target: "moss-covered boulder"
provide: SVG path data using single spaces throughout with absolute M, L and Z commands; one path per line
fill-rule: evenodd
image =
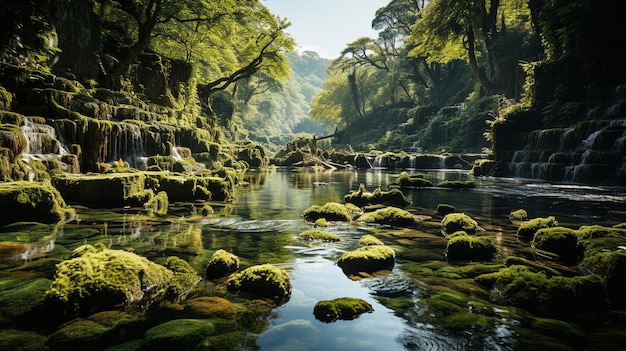
M 205 319 L 175 319 L 156 326 L 146 331 L 141 347 L 137 350 L 153 350 L 158 351 L 175 350 L 195 350 L 200 342 L 209 336 L 215 333 L 216 329 L 214 321 Z
M 0 225 L 16 222 L 25 221 L 34 221 L 48 223 L 70 220 L 74 217 L 75 211 L 65 203 L 64 199 L 58 191 L 48 184 L 31 182 L 12 182 L 8 183 L 0 183 L 0 214 Z
M 375 271 L 391 269 L 395 263 L 395 251 L 390 247 L 378 245 L 373 245 L 369 246 L 365 246 L 353 251 L 348 251 L 341 256 L 337 263 L 346 275 L 350 275 L 362 272 L 370 273 Z
M 46 303 L 55 308 L 60 308 L 70 315 L 81 314 L 132 306 L 147 306 L 153 302 L 170 297 L 178 297 L 179 293 L 187 290 L 191 287 L 182 285 L 198 282 L 189 282 L 188 266 L 179 278 L 177 273 L 166 267 L 155 263 L 133 253 L 125 251 L 108 249 L 103 246 L 84 245 L 74 250 L 73 257 L 58 264 L 56 273 L 50 288 L 46 293 Z
M 359 189 L 344 196 L 344 201 L 347 203 L 351 203 L 357 206 L 362 207 L 372 205 L 387 205 L 399 207 L 405 207 L 411 204 L 411 203 L 399 189 L 393 189 L 389 191 L 382 191 L 379 186 L 372 192 L 367 191 L 364 184 L 360 184 Z
M 384 245 L 384 243 L 380 240 L 374 236 L 370 234 L 366 234 L 359 238 L 359 244 L 363 246 L 380 245 Z
M 350 211 L 343 205 L 339 203 L 334 202 L 330 202 L 321 206 L 319 205 L 315 205 L 310 207 L 303 212 L 304 219 L 310 222 L 314 222 L 322 217 L 328 221 L 348 221 L 348 222 L 352 220 L 352 215 Z
M 311 241 L 334 242 L 340 241 L 340 239 L 337 235 L 323 231 L 319 230 L 307 230 L 299 234 L 299 237 L 304 240 Z
M 391 185 L 398 186 L 401 188 L 415 188 L 432 187 L 433 183 L 422 175 L 411 176 L 406 172 L 402 172 L 394 181 Z
M 68 202 L 79 203 L 94 207 L 117 206 L 131 205 L 132 206 L 138 206 L 142 205 L 154 196 L 153 191 L 145 187 L 146 176 L 142 173 L 137 172 L 133 173 L 96 174 L 84 175 L 60 174 L 56 175 L 52 180 L 53 184 Z
M 290 279 L 286 271 L 276 266 L 269 264 L 263 264 L 250 267 L 238 273 L 232 274 L 227 282 L 227 288 L 232 291 L 240 291 L 254 295 L 259 297 L 271 299 L 278 303 L 283 303 L 287 301 L 291 295 L 292 287 Z
M 492 240 L 486 237 L 478 237 L 465 234 L 463 235 L 456 235 L 449 240 L 446 247 L 446 255 L 449 261 L 483 261 L 492 259 L 498 251 Z
M 227 276 L 235 272 L 239 269 L 240 260 L 237 256 L 222 249 L 215 252 L 212 256 L 207 266 L 205 275 L 206 279 L 212 280 L 222 278 Z
M 455 206 L 448 204 L 442 203 L 437 205 L 437 213 L 444 216 L 450 213 L 458 212 L 457 211 L 455 207 Z
M 574 230 L 563 227 L 552 227 L 548 228 L 541 228 L 535 233 L 531 244 L 537 249 L 554 253 L 558 255 L 563 260 L 571 263 L 576 261 L 578 257 L 578 238 Z
M 419 218 L 407 211 L 396 207 L 385 207 L 385 208 L 374 210 L 376 211 L 365 213 L 358 218 L 359 221 L 367 223 L 371 223 L 382 224 L 400 227 L 413 227 L 417 225 L 422 221 Z
M 445 215 L 441 222 L 441 226 L 444 236 L 460 231 L 464 231 L 468 234 L 474 234 L 479 231 L 483 230 L 474 219 L 472 219 L 469 215 L 462 213 L 450 213 Z
M 313 313 L 316 319 L 323 322 L 328 323 L 338 320 L 352 320 L 357 318 L 364 313 L 373 312 L 373 307 L 367 302 L 361 299 L 345 297 L 343 298 L 339 298 L 332 300 L 324 300 L 317 302 L 314 308 Z
M 148 211 L 149 215 L 165 216 L 168 212 L 169 201 L 167 193 L 163 191 L 161 191 L 148 201 L 144 204 L 144 208 Z
M 606 307 L 606 298 L 603 278 L 597 275 L 576 276 L 572 277 L 556 276 L 550 277 L 542 272 L 533 272 L 529 267 L 516 265 L 512 265 L 497 272 L 480 275 L 474 280 L 498 293 L 493 296 L 497 301 L 505 302 L 542 315 L 569 315 L 582 312 L 597 311 Z
M 0 332 L 0 349 L 4 350 L 23 351 L 38 351 L 47 349 L 46 344 L 47 339 L 45 336 L 32 331 L 9 329 L 2 329 Z
M 609 304 L 615 308 L 626 308 L 626 285 L 624 283 L 626 280 L 626 250 L 616 250 L 598 253 L 584 259 L 581 265 L 595 273 L 604 277 L 606 281 L 607 299 Z
M 554 216 L 553 216 L 543 218 L 541 217 L 522 222 L 519 227 L 517 232 L 517 236 L 522 240 L 528 240 L 532 239 L 534 235 L 539 229 L 543 228 L 556 227 L 558 224 Z

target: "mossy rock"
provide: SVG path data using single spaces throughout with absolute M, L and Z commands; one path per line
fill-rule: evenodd
M 122 206 L 126 205 L 137 206 L 141 206 L 152 198 L 155 194 L 150 190 L 145 188 L 145 182 L 146 178 L 143 173 L 113 173 L 111 174 L 98 174 L 82 175 L 60 174 L 55 176 L 52 181 L 54 185 L 68 202 L 80 203 L 93 207 Z
M 399 207 L 405 207 L 411 204 L 411 203 L 399 189 L 393 189 L 389 191 L 383 191 L 379 188 L 377 188 L 371 193 L 367 191 L 364 184 L 360 184 L 359 190 L 354 191 L 344 196 L 344 201 L 347 203 L 351 203 L 360 207 L 371 205 L 387 205 Z
M 525 221 L 528 219 L 528 215 L 526 210 L 522 209 L 518 209 L 518 210 L 511 211 L 509 215 L 509 219 L 513 222 L 520 222 Z
M 614 250 L 616 251 L 601 252 L 586 258 L 582 261 L 581 265 L 595 273 L 603 276 L 606 280 L 606 286 L 608 302 L 614 308 L 626 308 L 626 299 L 623 298 L 626 296 L 626 284 L 623 283 L 626 281 L 626 250 Z
M 208 297 L 200 297 L 189 300 L 184 303 L 184 311 L 183 309 L 184 318 L 211 319 L 219 318 L 226 319 L 235 319 L 237 312 L 237 307 L 230 301 L 220 297 L 214 296 Z
M 207 266 L 205 275 L 207 279 L 212 280 L 221 278 L 229 275 L 235 272 L 239 269 L 240 261 L 237 256 L 222 249 L 215 252 L 212 256 Z
M 0 279 L 0 325 L 9 324 L 20 318 L 23 319 L 36 309 L 37 305 L 41 302 L 46 291 L 49 288 L 51 281 L 45 278 L 38 278 L 28 279 L 16 277 L 4 277 Z
M 544 273 L 549 277 L 561 275 L 561 273 L 557 270 L 549 267 L 539 262 L 533 261 L 520 257 L 514 256 L 505 258 L 505 266 L 522 265 L 528 267 L 532 272 L 539 273 Z
M 532 239 L 534 235 L 539 229 L 543 228 L 556 227 L 558 224 L 554 216 L 553 216 L 543 218 L 541 217 L 522 222 L 519 227 L 517 232 L 517 236 L 522 240 L 528 240 Z
M 476 176 L 487 176 L 491 174 L 498 163 L 497 161 L 485 159 L 479 159 L 475 160 L 469 173 Z
M 227 282 L 227 288 L 231 291 L 242 291 L 259 297 L 271 299 L 278 303 L 283 303 L 287 301 L 291 295 L 292 287 L 290 279 L 287 273 L 280 268 L 270 264 L 263 264 L 250 267 L 238 273 L 232 274 Z
M 464 231 L 468 234 L 474 234 L 479 231 L 483 230 L 476 221 L 466 214 L 462 213 L 450 213 L 445 215 L 441 222 L 442 231 L 444 234 L 444 236 L 450 234 L 460 231 Z
M 491 260 L 497 252 L 497 248 L 491 239 L 484 237 L 471 236 L 467 235 L 456 235 L 448 241 L 446 248 L 446 256 L 449 261 L 482 261 Z
M 333 202 L 329 202 L 322 206 L 316 205 L 310 207 L 303 212 L 304 219 L 310 222 L 314 222 L 322 217 L 328 221 L 351 221 L 352 215 L 350 211 L 343 205 L 339 203 Z
M 188 290 L 190 287 L 183 287 L 172 270 L 130 252 L 119 250 L 113 250 L 100 246 L 83 245 L 75 250 L 72 258 L 58 264 L 54 280 L 46 294 L 46 302 L 53 308 L 59 307 L 70 315 L 77 314 L 93 313 L 94 311 L 111 310 L 122 307 L 139 306 L 147 306 L 156 301 L 162 300 L 173 293 Z M 186 282 L 188 277 L 184 274 L 182 282 Z
M 328 323 L 338 320 L 352 320 L 357 318 L 364 313 L 373 312 L 373 307 L 367 302 L 361 299 L 345 297 L 343 298 L 339 298 L 332 300 L 324 300 L 317 302 L 314 308 L 313 313 L 316 319 L 323 322 Z
M 319 228 L 325 228 L 329 226 L 328 221 L 324 218 L 318 218 L 314 223 L 314 227 Z
M 215 326 L 213 320 L 199 319 L 175 319 L 156 326 L 146 331 L 143 342 L 139 350 L 161 351 L 178 350 L 194 350 L 199 343 L 207 337 L 215 333 Z
M 621 246 L 626 246 L 626 228 L 622 228 L 618 226 L 608 227 L 597 225 L 593 225 L 591 226 L 581 226 L 576 232 L 580 249 L 583 251 L 584 257 L 589 257 L 601 252 L 612 251 L 617 249 Z
M 359 244 L 363 246 L 381 245 L 385 244 L 380 240 L 374 236 L 370 234 L 367 234 L 362 236 L 359 240 Z
M 299 237 L 304 240 L 312 241 L 333 242 L 337 242 L 341 240 L 337 235 L 319 230 L 307 230 L 299 234 Z
M 453 189 L 461 189 L 474 188 L 476 184 L 472 181 L 459 181 L 457 180 L 453 181 L 449 180 L 445 180 L 437 184 L 437 187 Z
M 411 177 L 407 172 L 403 172 L 393 181 L 392 185 L 398 186 L 401 188 L 414 188 L 433 187 L 433 183 L 429 180 L 420 175 L 415 176 Z
M 2 329 L 0 332 L 0 350 L 25 351 L 37 351 L 46 350 L 47 337 L 32 331 L 19 330 L 13 329 Z
M 568 277 L 560 276 L 549 277 L 542 272 L 533 272 L 529 267 L 516 265 L 501 269 L 497 272 L 481 275 L 475 278 L 476 282 L 496 291 L 499 293 L 493 296 L 497 301 L 526 309 L 541 315 L 571 315 L 575 313 L 603 310 L 606 306 L 605 280 L 597 275 L 592 275 Z
M 552 227 L 548 228 L 541 228 L 535 233 L 531 244 L 537 249 L 554 253 L 558 255 L 563 260 L 570 263 L 577 261 L 578 255 L 578 238 L 574 230 L 562 227 Z
M 16 222 L 27 221 L 34 221 L 46 223 L 50 223 L 69 220 L 73 218 L 75 214 L 75 210 L 65 204 L 65 200 L 57 190 L 48 184 L 31 182 L 12 182 L 8 183 L 0 183 L 0 212 L 2 215 L 0 218 L 0 225 Z
M 448 204 L 442 203 L 437 205 L 437 213 L 444 216 L 448 214 L 457 212 L 455 206 Z
M 338 266 L 342 268 L 343 272 L 347 275 L 355 274 L 361 272 L 369 273 L 381 270 L 391 269 L 395 263 L 395 251 L 390 247 L 378 245 L 372 245 L 370 246 L 365 246 L 353 251 L 349 251 L 343 254 L 337 262 Z
M 400 227 L 413 227 L 417 225 L 422 221 L 408 211 L 395 207 L 387 207 L 385 208 L 379 209 L 372 212 L 365 213 L 358 218 L 359 221 L 367 223 L 372 223 L 383 224 Z

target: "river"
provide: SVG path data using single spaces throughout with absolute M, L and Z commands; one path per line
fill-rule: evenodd
M 1 228 L 0 241 L 28 242 L 23 251 L 6 251 L 0 262 L 0 284 L 17 279 L 33 279 L 27 274 L 15 275 L 49 258 L 65 258 L 70 250 L 85 243 L 102 243 L 111 248 L 130 249 L 153 260 L 166 255 L 176 255 L 188 261 L 202 275 L 212 252 L 218 249 L 229 250 L 241 258 L 243 268 L 256 264 L 272 263 L 288 271 L 293 287 L 291 297 L 286 303 L 258 316 L 263 322 L 263 328 L 240 326 L 247 336 L 236 342 L 235 350 L 491 350 L 541 349 L 556 345 L 565 350 L 579 348 L 568 333 L 541 333 L 531 329 L 532 314 L 509 306 L 494 304 L 490 293 L 473 282 L 471 270 L 497 269 L 507 255 L 520 252 L 532 257 L 530 245 L 516 239 L 516 226 L 507 219 L 511 210 L 526 209 L 530 218 L 555 216 L 561 225 L 573 228 L 589 224 L 612 225 L 626 221 L 626 189 L 565 184 L 558 185 L 518 179 L 474 178 L 476 188 L 455 190 L 439 188 L 403 190 L 412 204 L 408 209 L 425 219 L 418 229 L 407 229 L 336 223 L 325 229 L 341 238 L 338 243 L 313 243 L 301 240 L 297 234 L 312 227 L 301 218 L 303 211 L 313 205 L 342 201 L 344 195 L 363 183 L 370 191 L 379 186 L 385 191 L 397 175 L 383 170 L 318 172 L 274 169 L 267 171 L 250 171 L 247 176 L 247 185 L 238 190 L 235 201 L 227 204 L 213 204 L 215 213 L 206 217 L 198 215 L 199 204 L 171 204 L 169 217 L 158 219 L 144 217 L 141 210 L 132 208 L 97 210 L 77 207 L 79 221 L 59 226 L 22 225 Z M 439 203 L 446 203 L 473 217 L 498 244 L 499 254 L 493 261 L 478 267 L 448 263 L 444 254 L 446 240 L 441 236 L 436 208 Z M 359 247 L 358 240 L 363 234 L 374 234 L 397 252 L 394 270 L 356 279 L 347 277 L 335 263 L 344 252 Z M 341 297 L 356 297 L 369 302 L 374 310 L 353 320 L 324 323 L 315 319 L 312 312 L 316 302 Z M 116 341 L 95 339 L 91 349 L 127 350 L 138 344 L 142 334 L 138 331 L 136 336 Z M 202 281 L 192 293 L 193 297 L 218 295 L 230 299 L 238 299 L 211 282 Z M 435 183 L 443 180 L 465 180 L 471 177 L 465 171 L 428 171 L 424 175 Z M 594 345 L 595 335 L 602 332 L 575 320 L 570 322 L 583 333 L 594 334 L 584 339 L 585 345 Z M 0 337 L 9 330 L 30 328 L 8 322 L 9 309 L 0 307 L 5 316 L 0 321 Z M 4 296 L 2 302 L 12 304 L 11 298 Z

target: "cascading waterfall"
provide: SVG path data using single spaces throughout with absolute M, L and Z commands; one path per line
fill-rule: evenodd
M 78 162 L 74 154 L 73 156 L 62 141 L 61 136 L 57 137 L 57 132 L 55 128 L 49 125 L 35 122 L 29 118 L 24 117 L 24 125 L 20 128 L 27 140 L 27 146 L 26 151 L 23 155 L 23 159 L 27 164 L 29 160 L 35 160 L 47 163 L 53 162 L 65 172 L 74 173 L 79 172 Z M 34 172 L 30 172 L 29 178 L 32 182 L 34 178 Z

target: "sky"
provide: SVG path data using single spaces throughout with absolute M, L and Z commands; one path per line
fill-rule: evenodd
M 262 0 L 261 2 L 273 13 L 282 18 L 287 18 L 292 24 L 286 31 L 297 41 L 297 51 L 315 51 L 322 57 L 330 59 L 336 59 L 348 43 L 352 42 L 361 37 L 377 38 L 377 32 L 371 29 L 371 22 L 375 15 L 376 10 L 386 5 L 390 0 Z

